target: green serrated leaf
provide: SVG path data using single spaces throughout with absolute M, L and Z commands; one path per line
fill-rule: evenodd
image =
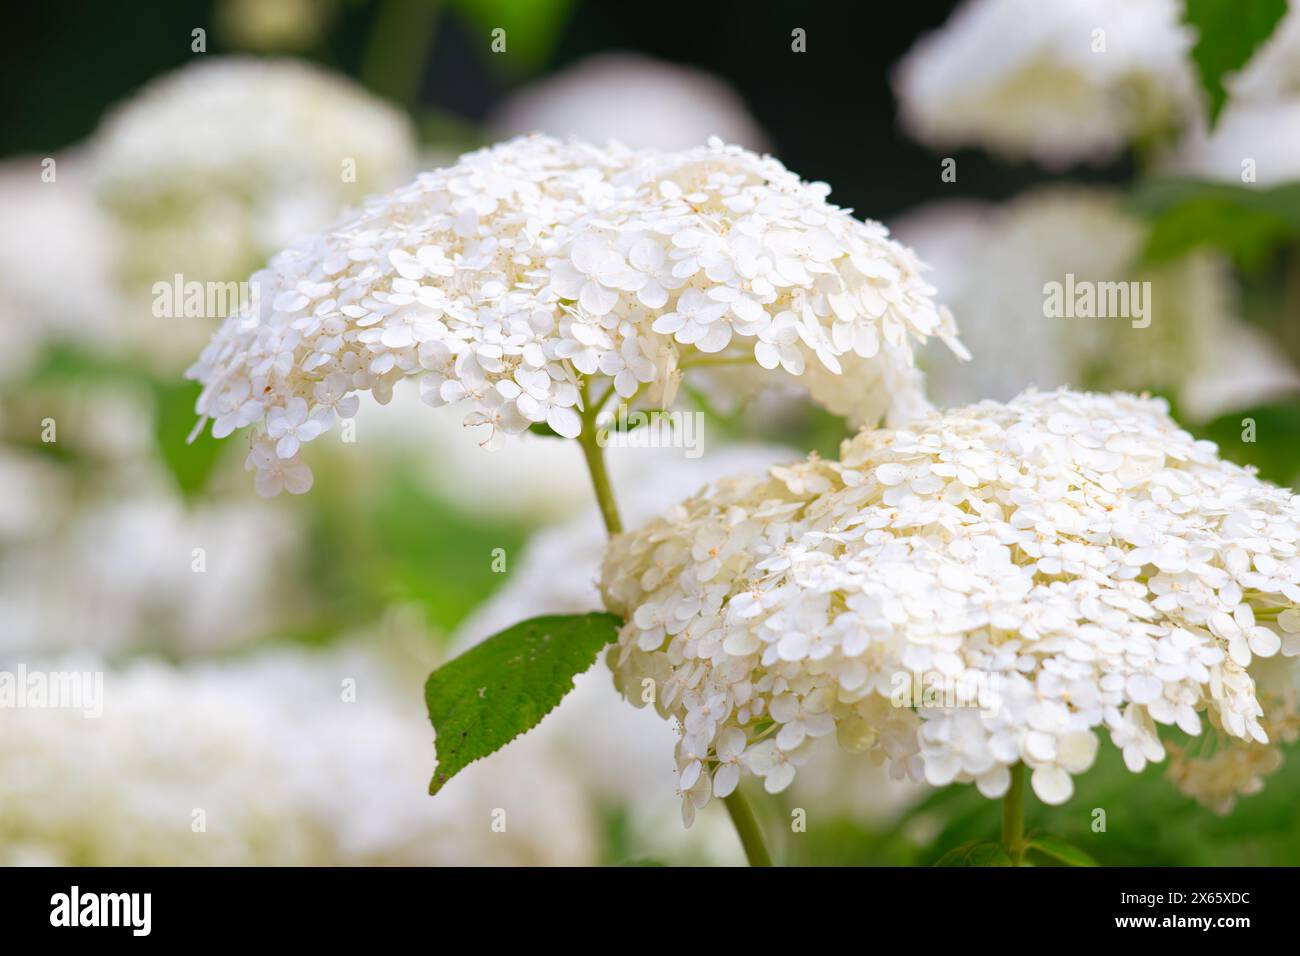
M 1048 834 L 1035 834 L 1028 842 L 1028 847 L 1037 851 L 1059 862 L 1072 867 L 1095 867 L 1099 866 L 1096 860 L 1083 851 L 1059 838 Z
M 1202 86 L 1206 93 L 1211 127 L 1215 123 L 1227 99 L 1227 93 L 1223 85 L 1223 76 L 1244 66 L 1257 48 L 1271 35 L 1288 8 L 1286 0 L 1186 0 L 1183 20 L 1197 31 L 1197 40 L 1192 52 Z
M 465 766 L 494 752 L 539 723 L 573 687 L 573 677 L 591 667 L 600 650 L 615 639 L 623 620 L 614 614 L 592 612 L 587 614 L 543 616 L 527 620 L 500 632 L 433 672 L 426 683 L 425 694 L 429 715 L 436 732 L 437 768 L 428 792 L 435 794 Z
M 1006 850 L 997 842 L 968 842 L 955 847 L 943 856 L 934 866 L 939 867 L 1009 867 L 1013 864 Z

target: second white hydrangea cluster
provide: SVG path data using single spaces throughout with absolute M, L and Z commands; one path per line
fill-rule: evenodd
M 386 403 L 398 379 L 417 375 L 429 404 L 471 403 L 467 424 L 487 427 L 486 444 L 540 422 L 567 438 L 581 433 L 581 410 L 610 397 L 669 405 L 685 367 L 723 365 L 800 375 L 814 397 L 838 413 L 869 422 L 922 401 L 912 346 L 936 334 L 961 351 L 951 315 L 935 303 L 914 254 L 888 238 L 887 230 L 828 203 L 826 184 L 804 182 L 774 159 L 717 142 L 682 152 L 641 151 L 535 137 L 517 139 L 476 153 L 367 204 L 363 212 L 283 251 L 254 281 L 260 291 L 260 311 L 228 318 L 190 373 L 205 385 L 197 407 L 219 437 L 256 422 L 262 426 L 249 460 L 265 493 L 306 491 L 311 474 L 297 456 L 298 446 L 354 412 L 360 390 Z
M 1092 764 L 1103 727 L 1134 772 L 1165 757 L 1157 723 L 1199 734 L 1205 717 L 1225 738 L 1268 743 L 1250 665 L 1258 659 L 1300 653 L 1300 499 L 1217 457 L 1216 448 L 1179 430 L 1159 400 L 1061 391 L 1024 394 L 1005 405 L 989 401 L 928 418 L 909 429 L 866 431 L 844 445 L 840 462 L 810 461 L 718 484 L 634 533 L 615 539 L 603 570 L 607 606 L 629 619 L 610 658 L 620 686 L 634 704 L 650 702 L 684 727 L 677 757 L 688 822 L 710 796 L 730 793 L 743 772 L 758 774 L 773 793 L 789 785 L 811 739 L 835 733 L 850 750 L 866 751 L 932 786 L 971 780 L 990 798 L 1007 790 L 1012 764 L 1025 762 L 1039 798 L 1055 805 L 1071 797 L 1074 776 Z

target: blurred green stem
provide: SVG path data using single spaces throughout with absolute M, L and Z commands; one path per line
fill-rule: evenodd
M 420 84 L 425 64 L 436 30 L 439 8 L 438 0 L 384 0 L 379 6 L 365 51 L 360 72 L 363 83 L 374 92 L 413 110 L 419 105 Z
M 1300 364 L 1300 244 L 1293 243 L 1284 253 L 1282 304 L 1272 324 L 1273 328 L 1285 351 L 1293 362 Z
M 1002 841 L 1014 866 L 1021 866 L 1025 852 L 1024 831 L 1025 769 L 1023 762 L 1017 762 L 1011 769 L 1011 784 L 1003 799 L 1002 816 Z

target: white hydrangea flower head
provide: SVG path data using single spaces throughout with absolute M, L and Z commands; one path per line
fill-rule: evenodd
M 1195 104 L 1195 85 L 1190 66 L 1191 33 L 1180 22 L 1180 4 L 1173 0 L 967 0 L 940 29 L 921 38 L 896 68 L 894 82 L 905 127 L 919 140 L 937 148 L 979 146 L 1010 160 L 1032 159 L 1050 168 L 1111 159 L 1133 141 L 1186 120 Z
M 1217 457 L 1215 447 L 1178 429 L 1160 400 L 1059 390 L 959 408 L 904 429 L 866 431 L 844 444 L 839 462 L 815 460 L 717 484 L 640 530 L 613 540 L 601 585 L 609 608 L 628 620 L 609 658 L 626 696 L 639 706 L 647 678 L 656 689 L 655 707 L 684 726 L 676 757 L 689 809 L 732 791 L 743 772 L 758 774 L 773 793 L 791 783 L 812 739 L 834 734 L 844 746 L 890 761 L 895 772 L 936 785 L 972 781 L 990 798 L 1005 793 L 1014 763 L 1026 763 L 1036 795 L 1054 805 L 1070 799 L 1074 776 L 1091 766 L 1104 728 L 1133 772 L 1165 756 L 1157 724 L 1200 734 L 1204 717 L 1227 738 L 1269 743 L 1250 667 L 1280 652 L 1300 655 L 1300 499 Z
M 877 223 L 860 221 L 826 201 L 828 186 L 801 181 L 777 161 L 720 142 L 676 153 L 598 146 L 536 135 L 468 154 L 452 167 L 428 173 L 276 256 L 254 280 L 261 292 L 259 312 L 230 316 L 189 373 L 205 385 L 197 407 L 219 438 L 251 423 L 259 426 L 250 465 L 265 475 L 263 490 L 301 490 L 307 481 L 296 447 L 355 411 L 356 392 L 367 391 L 386 403 L 397 380 L 416 375 L 430 405 L 469 403 L 466 425 L 483 426 L 485 446 L 541 422 L 566 438 L 580 434 L 581 410 L 608 397 L 670 405 L 684 369 L 725 363 L 798 377 L 816 400 L 838 413 L 870 422 L 917 403 L 920 387 L 912 346 L 937 335 L 962 352 L 950 312 L 934 303 L 919 260 Z
M 1202 249 L 1171 263 L 1148 265 L 1140 262 L 1148 228 L 1124 209 L 1119 194 L 1099 187 L 1040 187 L 999 206 L 969 201 L 943 201 L 926 206 L 892 223 L 894 233 L 933 265 L 931 276 L 943 300 L 962 316 L 962 336 L 976 360 L 956 363 L 941 349 L 928 349 L 921 355 L 931 396 L 943 407 L 990 398 L 1005 401 L 1027 388 L 1155 389 L 1175 396 L 1182 413 L 1201 421 L 1300 389 L 1300 376 L 1286 358 L 1267 345 L 1265 336 L 1238 318 L 1229 263 L 1221 255 Z M 1142 295 L 1146 316 L 1085 317 L 1045 314 L 1045 288 L 1050 282 L 1063 286 L 1070 275 L 1078 289 L 1089 283 L 1128 283 Z
M 100 201 L 122 230 L 119 270 L 125 289 L 147 292 L 156 281 L 170 281 L 176 272 L 198 281 L 241 280 L 289 242 L 330 222 L 343 207 L 359 204 L 366 195 L 398 185 L 412 173 L 416 156 L 414 127 L 403 113 L 343 76 L 299 60 L 238 56 L 205 58 L 154 80 L 109 113 L 91 140 L 93 173 Z

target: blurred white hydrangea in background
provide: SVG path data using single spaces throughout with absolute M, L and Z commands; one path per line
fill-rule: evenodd
M 894 79 L 903 124 L 912 136 L 935 148 L 978 146 L 1008 160 L 1030 159 L 1050 168 L 1110 160 L 1132 143 L 1187 122 L 1196 103 L 1195 81 L 1188 55 L 1193 37 L 1181 23 L 1178 0 L 967 0 L 940 29 L 922 37 L 896 68 Z
M 0 247 L 0 324 L 7 344 L 0 361 L 0 382 L 19 380 L 40 370 L 51 346 L 66 345 L 75 353 L 67 375 L 5 391 L 4 438 L 11 443 L 0 457 L 0 485 L 16 493 L 0 511 L 0 650 L 4 659 L 82 648 L 113 656 L 150 650 L 173 654 L 214 653 L 261 637 L 286 617 L 285 573 L 301 543 L 293 519 L 235 502 L 186 505 L 158 456 L 153 393 L 144 374 L 125 368 L 135 357 L 132 329 L 143 330 L 150 309 L 124 296 L 114 273 L 113 255 L 126 243 L 131 228 L 105 214 L 92 187 L 100 157 L 94 148 L 53 156 L 52 181 L 42 181 L 44 156 L 8 160 L 0 170 L 0 193 L 11 227 Z M 54 442 L 41 441 L 48 420 Z M 183 228 L 196 235 L 204 231 L 188 222 Z M 102 359 L 112 371 L 99 374 Z M 238 142 L 237 127 L 226 130 Z
M 522 751 L 469 769 L 432 801 L 427 795 L 427 770 L 433 751 L 416 681 L 397 679 L 379 654 L 344 647 L 333 651 L 281 650 L 226 662 L 171 665 L 143 660 L 105 674 L 103 717 L 91 720 L 74 710 L 20 709 L 8 713 L 0 743 L 0 863 L 78 865 L 580 865 L 598 862 L 596 817 L 572 772 Z M 104 667 L 102 662 L 86 656 L 29 662 L 31 669 L 87 671 Z M 494 810 L 505 810 L 505 832 L 493 831 Z M 355 681 L 355 701 L 344 700 L 345 681 Z M 196 811 L 202 811 L 203 832 L 195 832 Z
M 297 237 L 326 225 L 342 209 L 402 181 L 413 172 L 416 151 L 413 125 L 403 112 L 373 96 L 347 77 L 298 60 L 210 56 L 154 80 L 107 114 L 88 144 L 90 172 L 99 201 L 118 228 L 116 275 L 128 298 L 124 309 L 139 318 L 141 342 L 173 357 L 194 346 L 195 336 L 182 334 L 188 326 L 207 332 L 207 324 L 171 321 L 169 334 L 160 336 L 146 304 L 154 284 L 180 274 L 188 281 L 238 281 L 263 264 L 268 256 Z
M 497 139 L 538 132 L 561 138 L 573 137 L 600 144 L 613 140 L 631 148 L 688 149 L 714 136 L 759 152 L 767 149 L 768 141 L 737 92 L 721 78 L 695 67 L 676 64 L 631 52 L 608 52 L 590 56 L 531 83 L 508 97 L 488 118 L 488 128 Z
M 286 592 L 302 545 L 301 530 L 289 515 L 245 502 L 207 503 L 187 507 L 162 481 L 132 490 L 118 489 L 64 511 L 58 526 L 15 548 L 0 548 L 0 658 L 11 660 L 75 650 L 92 650 L 105 655 L 150 651 L 182 656 L 217 653 L 266 637 L 278 627 L 290 627 L 294 594 Z
M 986 399 L 1006 400 L 1029 386 L 1051 388 L 1062 385 L 1099 388 L 1164 389 L 1176 394 L 1182 411 L 1199 421 L 1300 387 L 1297 371 L 1259 333 L 1236 318 L 1228 264 L 1212 252 L 1198 252 L 1167 265 L 1137 268 L 1146 228 L 1122 209 L 1119 195 L 1103 189 L 1067 186 L 1041 188 L 1000 205 L 963 201 L 941 202 L 917 210 L 892 223 L 896 234 L 933 266 L 929 278 L 961 319 L 963 339 L 975 357 L 971 362 L 956 362 L 935 348 L 923 354 L 930 394 L 942 406 Z M 1059 317 L 1044 315 L 1046 283 L 1065 283 L 1069 273 L 1079 282 L 1150 282 L 1149 327 L 1136 329 L 1127 317 Z
M 1300 97 L 1286 100 L 1259 102 L 1228 102 L 1212 133 L 1207 133 L 1203 123 L 1187 134 L 1168 163 L 1168 170 L 1186 175 L 1230 183 L 1269 187 L 1300 179 Z M 1243 178 L 1248 160 L 1250 178 Z
M 35 540 L 52 529 L 58 520 L 58 504 L 67 492 L 66 484 L 61 481 L 63 477 L 55 464 L 38 456 L 12 450 L 5 445 L 0 445 L 0 541 L 6 549 L 18 544 Z
M 100 213 L 86 179 L 86 165 L 81 155 L 57 155 L 52 157 L 24 156 L 0 162 L 0 208 L 4 208 L 5 228 L 0 240 L 0 326 L 4 336 L 4 348 L 0 350 L 0 383 L 29 370 L 46 345 L 62 341 L 82 346 L 102 344 L 111 333 L 115 302 L 110 252 L 115 237 L 109 221 Z M 42 181 L 45 159 L 52 159 L 53 182 Z

